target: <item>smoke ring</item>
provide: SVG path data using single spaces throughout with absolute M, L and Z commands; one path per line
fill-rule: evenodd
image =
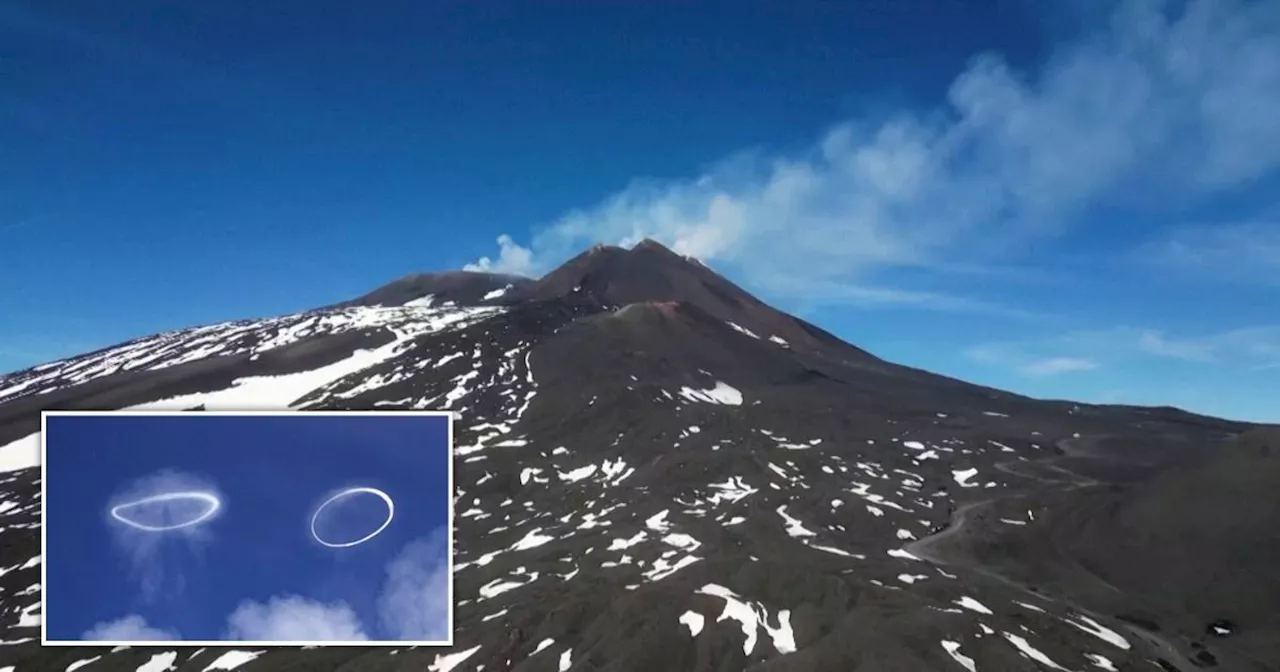
M 110 510 L 110 515 L 116 520 L 132 528 L 148 532 L 161 532 L 175 530 L 193 526 L 211 518 L 221 507 L 221 502 L 219 498 L 210 493 L 202 491 L 179 491 L 158 494 L 114 506 Z M 178 524 L 162 526 L 149 525 L 132 520 L 125 516 L 121 515 L 120 511 L 132 507 L 154 503 L 185 499 L 203 501 L 208 504 L 208 509 L 198 517 Z
M 352 547 L 368 541 L 377 536 L 389 526 L 394 516 L 394 502 L 384 491 L 370 487 L 352 487 L 340 491 L 321 503 L 311 517 L 310 528 L 312 538 L 324 546 L 331 548 L 343 548 Z M 331 503 L 341 498 L 356 494 L 371 494 L 381 498 L 387 508 L 387 518 L 381 525 L 372 532 L 365 536 L 350 542 L 336 543 L 328 542 L 322 539 L 316 530 L 316 521 L 322 510 Z

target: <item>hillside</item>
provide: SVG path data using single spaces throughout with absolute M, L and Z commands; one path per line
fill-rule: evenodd
M 1280 484 L 1274 436 L 1244 425 L 1178 411 L 1036 400 L 893 364 L 765 304 L 705 266 L 648 241 L 630 249 L 595 247 L 538 280 L 473 273 L 425 274 L 402 279 L 354 300 L 296 315 L 211 325 L 151 336 L 0 377 L 0 611 L 4 625 L 0 670 L 208 670 L 230 650 L 39 648 L 39 471 L 34 462 L 40 409 L 449 409 L 455 411 L 456 645 L 453 649 L 279 649 L 231 658 L 237 670 L 449 671 L 807 671 L 1176 669 L 1274 670 L 1280 636 L 1275 575 Z

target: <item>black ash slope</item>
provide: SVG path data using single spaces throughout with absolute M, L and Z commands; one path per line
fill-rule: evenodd
M 59 670 L 93 658 L 79 670 L 208 669 L 230 649 L 39 649 L 38 471 L 29 457 L 40 408 L 149 408 L 456 409 L 457 646 L 451 649 L 275 649 L 238 665 L 237 670 L 757 670 L 862 670 L 1194 669 L 1265 670 L 1280 629 L 1274 601 L 1276 476 L 1249 459 L 1210 459 L 1218 443 L 1248 427 L 1176 411 L 1038 401 L 893 365 L 763 304 L 705 267 L 648 241 L 631 250 L 597 247 L 537 281 L 481 274 L 432 274 L 403 279 L 359 299 L 310 313 L 164 334 L 0 378 L 0 493 L 0 606 L 4 625 L 0 669 Z M 1187 498 L 1204 496 L 1231 524 L 1200 546 L 1178 541 L 1207 531 Z M 1228 590 L 1219 592 L 1207 577 L 1244 555 Z
M 465 305 L 473 305 L 498 301 L 508 290 L 530 284 L 531 280 L 521 276 L 465 271 L 449 271 L 433 273 L 423 273 L 406 276 L 355 299 L 337 304 L 331 308 L 341 308 L 357 306 L 402 306 L 429 295 L 441 303 L 448 301 Z

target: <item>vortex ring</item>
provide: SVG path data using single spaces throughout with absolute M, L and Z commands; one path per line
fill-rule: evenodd
M 371 539 L 379 534 L 388 527 L 394 516 L 394 504 L 392 499 L 384 492 L 378 489 L 369 487 L 353 487 L 341 491 L 324 501 L 316 510 L 311 519 L 310 528 L 312 536 L 318 543 L 331 548 L 344 548 L 358 545 Z M 316 521 L 321 511 L 331 503 L 340 498 L 350 495 L 363 493 L 375 495 L 384 501 L 388 510 L 387 518 L 377 529 L 365 536 L 350 542 L 338 543 L 332 543 L 322 540 L 316 530 Z
M 180 491 L 159 494 L 115 506 L 110 509 L 111 516 L 118 521 L 136 529 L 151 532 L 160 532 L 186 528 L 200 523 L 212 517 L 221 507 L 221 502 L 218 497 L 203 491 Z M 119 514 L 122 509 L 153 503 L 169 501 L 191 499 L 205 501 L 208 505 L 208 509 L 201 515 L 189 521 L 174 525 L 157 526 L 140 523 Z

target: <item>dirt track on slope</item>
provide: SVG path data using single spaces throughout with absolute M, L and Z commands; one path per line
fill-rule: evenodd
M 1076 474 L 1060 466 L 1056 463 L 1065 458 L 1085 456 L 1075 448 L 1075 443 L 1086 439 L 1073 437 L 1055 443 L 1065 454 L 1033 460 L 1013 460 L 997 463 L 994 468 L 1005 473 L 1022 478 L 1029 478 L 1051 485 L 1067 485 L 1067 490 L 1104 485 L 1101 481 Z M 944 529 L 907 545 L 905 549 L 912 554 L 938 564 L 954 564 L 946 559 L 942 549 L 948 540 L 963 531 L 975 514 L 1005 500 L 1018 499 L 1025 495 L 1014 493 L 971 502 L 958 507 L 952 514 L 951 519 Z M 1040 467 L 1063 474 L 1067 479 L 1054 479 L 1018 470 L 1029 466 L 1034 469 Z
M 1067 606 L 1072 610 L 1103 622 L 1109 618 L 1065 599 L 1050 596 L 979 562 L 966 562 L 962 553 L 949 554 L 947 549 L 967 533 L 974 533 L 972 522 L 983 512 L 1003 502 L 1027 498 L 1026 492 L 1015 492 L 967 503 L 954 510 L 948 524 L 943 530 L 906 545 L 904 549 L 919 558 L 937 565 L 961 567 L 1031 595 Z M 1084 448 L 1107 437 L 1083 437 L 1075 436 L 1054 442 L 1061 454 L 1033 460 L 1013 460 L 997 463 L 994 468 L 1007 474 L 1040 482 L 1065 492 L 1104 485 L 1108 483 L 1069 470 L 1059 464 L 1063 460 L 1075 458 L 1099 459 Z M 1183 656 L 1176 646 L 1159 634 L 1129 623 L 1123 623 L 1124 628 L 1141 640 L 1166 664 L 1178 672 L 1189 672 L 1202 669 Z M 1090 577 L 1113 591 L 1121 592 L 1118 588 L 1080 566 Z M 1040 473 L 1028 473 L 1043 468 L 1064 478 L 1052 478 Z

